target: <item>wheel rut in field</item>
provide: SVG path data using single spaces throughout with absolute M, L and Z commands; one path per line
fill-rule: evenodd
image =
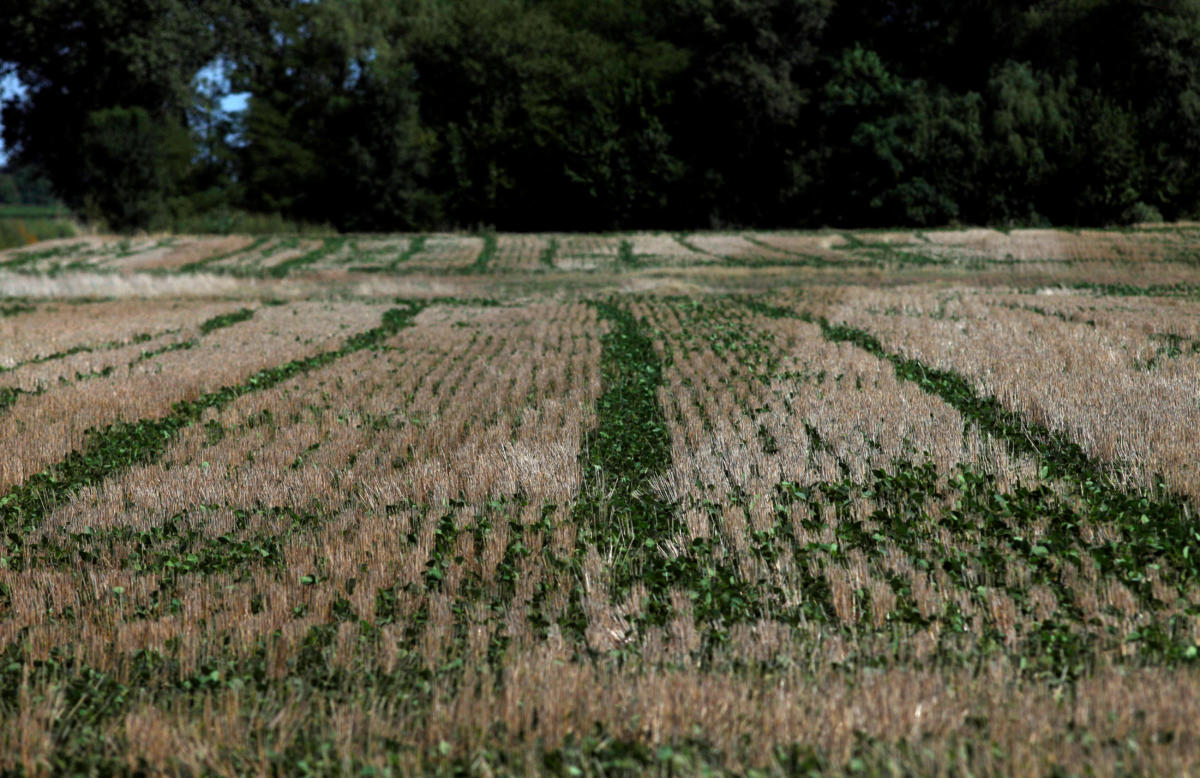
M 1134 574 L 1148 565 L 1165 560 L 1185 581 L 1200 578 L 1200 566 L 1194 546 L 1200 551 L 1200 534 L 1195 527 L 1193 506 L 1186 497 L 1172 492 L 1162 483 L 1151 493 L 1141 493 L 1120 487 L 1119 465 L 1098 462 L 1067 436 L 1030 421 L 1021 414 L 1003 406 L 995 397 L 978 395 L 969 379 L 953 371 L 929 367 L 920 361 L 888 350 L 877 338 L 866 330 L 806 317 L 820 325 L 826 340 L 851 343 L 892 365 L 898 378 L 917 384 L 923 391 L 940 397 L 988 435 L 1004 441 L 1014 451 L 1037 458 L 1043 479 L 1062 479 L 1071 484 L 1082 503 L 1087 519 L 1118 526 L 1126 542 L 1111 549 L 1111 559 L 1102 560 L 1102 569 L 1108 565 Z
M 206 319 L 198 325 L 199 337 L 168 344 L 144 351 L 128 363 L 129 367 L 171 351 L 191 349 L 199 343 L 199 339 L 215 331 L 251 319 L 255 310 L 244 308 L 239 310 Z M 155 339 L 179 330 L 170 329 L 153 334 L 140 334 L 127 341 L 112 341 L 95 345 L 79 345 L 47 355 L 31 358 L 7 367 L 0 367 L 0 375 L 13 372 L 27 366 L 48 363 L 83 353 L 110 351 Z M 22 395 L 40 395 L 51 387 L 45 386 L 33 389 L 0 386 L 0 415 L 7 413 Z M 84 373 L 77 373 L 72 380 L 65 377 L 59 379 L 59 384 L 72 384 L 82 380 L 110 375 L 118 366 L 112 365 Z
M 409 325 L 427 303 L 413 302 L 386 312 L 379 326 L 350 337 L 338 348 L 255 372 L 239 384 L 207 393 L 194 400 L 176 403 L 169 414 L 160 418 L 115 423 L 93 431 L 84 447 L 43 471 L 32 476 L 0 498 L 0 525 L 5 532 L 3 553 L 9 566 L 19 565 L 23 554 L 23 535 L 36 528 L 56 508 L 70 499 L 82 487 L 98 483 L 131 467 L 156 461 L 185 427 L 195 423 L 208 408 L 221 409 L 243 395 L 269 389 L 289 379 L 328 365 L 345 356 L 379 344 Z

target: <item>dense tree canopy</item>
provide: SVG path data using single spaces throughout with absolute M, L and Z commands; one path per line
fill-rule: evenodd
M 40 171 L 69 205 L 119 228 L 143 228 L 219 205 L 357 230 L 492 226 L 503 229 L 853 225 L 974 223 L 1109 223 L 1200 215 L 1200 0 L 1043 0 L 1036 2 L 842 0 L 27 0 L 0 17 L 1 69 L 18 77 L 27 89 L 4 106 L 4 140 L 20 167 Z M 230 117 L 216 110 L 218 95 L 197 76 L 216 61 L 229 70 L 231 90 L 251 93 L 247 111 Z

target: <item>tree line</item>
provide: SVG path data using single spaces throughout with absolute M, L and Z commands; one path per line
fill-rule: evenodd
M 36 171 L 71 208 L 118 229 L 140 229 L 233 208 L 356 231 L 491 227 L 505 230 L 998 224 L 1110 224 L 1200 215 L 1200 0 L 915 0 L 26 0 L 0 18 L 0 69 L 19 78 L 26 92 L 3 105 L 4 140 L 15 166 Z M 220 109 L 221 92 L 249 92 L 247 109 L 230 115 Z M 216 64 L 228 81 L 204 79 Z

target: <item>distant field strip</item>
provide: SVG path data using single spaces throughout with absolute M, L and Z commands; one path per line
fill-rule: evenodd
M 977 228 L 915 232 L 793 232 L 729 231 L 675 233 L 643 232 L 603 235 L 507 235 L 448 233 L 368 236 L 143 236 L 128 238 L 84 236 L 0 252 L 0 272 L 53 275 L 84 272 L 201 272 L 260 279 L 385 273 L 402 275 L 554 272 L 587 273 L 715 266 L 727 268 L 804 268 L 876 278 L 880 272 L 912 271 L 925 275 L 987 271 L 1001 277 L 1039 277 L 1055 285 L 1088 287 L 1115 293 L 1193 294 L 1200 284 L 1200 228 L 1183 225 L 1168 229 L 1142 229 L 1118 232 L 1037 229 L 1003 232 Z

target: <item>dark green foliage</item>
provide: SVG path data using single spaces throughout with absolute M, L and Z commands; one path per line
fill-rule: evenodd
M 599 425 L 590 442 L 589 455 L 596 466 L 634 482 L 641 482 L 665 470 L 671 460 L 665 422 L 657 398 L 657 390 L 662 380 L 662 366 L 644 325 L 623 309 L 612 303 L 598 305 L 602 318 L 613 324 L 613 329 L 603 337 L 605 360 L 602 367 L 605 391 L 597 403 Z
M 0 304 L 0 318 L 15 316 L 20 314 L 34 311 L 36 307 L 29 303 L 19 299 Z
M 25 246 L 37 241 L 42 240 L 72 237 L 76 235 L 77 231 L 73 221 L 65 218 L 0 218 L 0 250 Z
M 625 267 L 630 268 L 636 265 L 637 260 L 633 250 L 632 242 L 628 240 L 622 240 L 619 246 L 618 255 L 618 262 Z
M 49 182 L 34 169 L 27 166 L 5 165 L 0 167 L 0 250 L 28 245 L 39 240 L 70 237 L 77 233 L 69 212 L 62 203 L 56 200 L 51 190 Z
M 174 121 L 156 121 L 146 109 L 116 107 L 93 112 L 87 116 L 83 136 L 83 164 L 80 173 L 81 185 L 86 191 L 84 206 L 89 216 L 105 219 L 110 227 L 119 230 L 143 229 L 161 225 L 167 217 L 166 202 L 178 192 L 181 180 L 186 174 L 192 145 L 186 131 Z
M 821 178 L 838 182 L 834 197 L 823 201 L 822 217 L 829 223 L 878 225 L 897 224 L 938 225 L 962 216 L 962 197 L 973 185 L 982 148 L 981 101 L 977 94 L 958 95 L 920 80 L 906 80 L 892 73 L 875 52 L 857 48 L 844 53 L 834 65 L 831 79 L 825 84 L 821 104 L 826 135 L 823 145 L 831 150 Z
M 5 101 L 5 139 L 24 178 L 0 177 L 0 202 L 47 197 L 41 174 L 71 207 L 124 230 L 168 223 L 225 233 L 255 221 L 244 213 L 351 230 L 475 228 L 485 224 L 503 230 L 932 224 L 952 222 L 1106 224 L 1200 216 L 1200 0 L 1145 3 L 1110 0 L 1030 4 L 816 0 L 401 0 L 219 0 L 215 2 L 34 0 L 6 15 L 0 32 L 8 43 L 0 71 L 15 73 L 29 89 L 27 99 Z M 253 94 L 244 116 L 222 113 L 219 96 L 229 90 Z M 230 74 L 227 86 L 196 75 L 215 61 Z
M 0 387 L 0 414 L 8 410 L 22 394 L 28 393 L 18 388 L 10 387 Z
M 1184 282 L 1162 285 L 1140 286 L 1129 284 L 1099 284 L 1088 282 L 1079 282 L 1072 285 L 1072 288 L 1091 291 L 1101 295 L 1112 296 L 1156 296 L 1167 297 L 1200 298 L 1200 286 Z
M 254 210 L 278 213 L 313 222 L 331 222 L 341 229 L 367 230 L 432 222 L 436 214 L 434 197 L 419 185 L 433 141 L 431 130 L 420 125 L 414 65 L 403 57 L 401 41 L 389 39 L 401 16 L 391 3 L 295 3 L 270 14 L 271 37 L 251 52 L 234 76 L 238 87 L 256 94 L 244 119 L 244 145 L 236 150 L 245 205 Z
M 180 194 L 197 158 L 187 114 L 195 99 L 194 79 L 200 69 L 218 57 L 243 52 L 270 0 L 219 0 L 197 4 L 180 0 L 34 0 L 7 7 L 0 23 L 0 35 L 5 41 L 0 72 L 15 72 L 28 90 L 25 99 L 6 101 L 3 111 L 5 144 L 20 164 L 47 176 L 56 194 L 74 209 L 104 218 L 113 228 L 147 228 L 166 213 L 163 198 Z
M 38 217 L 61 216 L 64 211 L 62 204 L 55 199 L 50 182 L 33 167 L 11 164 L 0 166 L 0 205 L 5 206 L 0 211 L 6 217 L 20 216 L 27 217 Z M 29 209 L 22 212 L 17 211 L 17 208 Z

